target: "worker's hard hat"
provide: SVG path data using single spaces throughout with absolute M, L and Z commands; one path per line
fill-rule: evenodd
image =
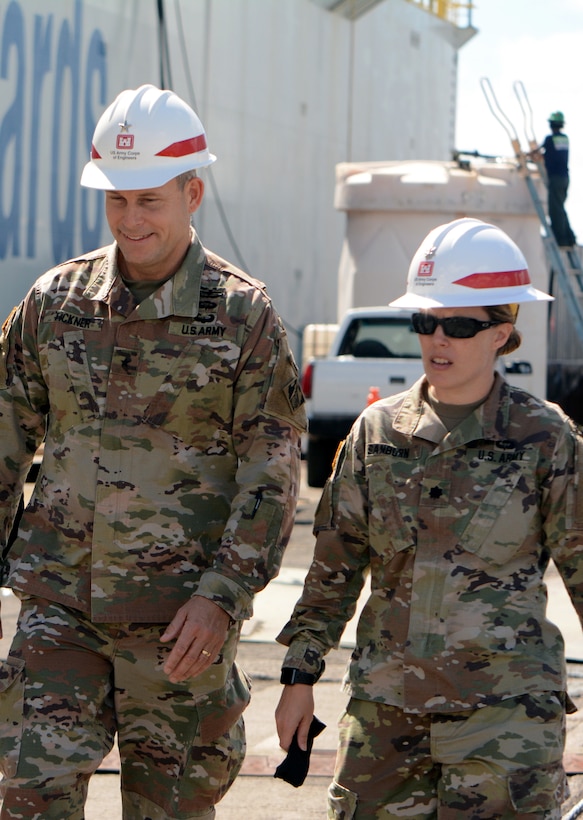
M 122 91 L 100 118 L 94 131 L 90 160 L 83 169 L 80 183 L 86 187 L 107 190 L 135 190 L 162 186 L 173 178 L 187 171 L 210 165 L 217 158 L 208 151 L 204 128 L 195 112 L 176 94 L 168 90 L 161 90 L 151 85 L 143 85 L 139 88 Z
M 498 227 L 473 218 L 463 218 L 440 226 L 431 231 L 423 241 L 413 257 L 409 269 L 406 294 L 389 304 L 393 306 L 408 308 L 456 307 L 487 306 L 535 301 L 551 301 L 553 297 L 533 287 L 529 275 L 526 260 L 517 245 Z
M 562 111 L 556 111 L 550 114 L 548 124 L 561 126 L 565 124 L 564 116 Z

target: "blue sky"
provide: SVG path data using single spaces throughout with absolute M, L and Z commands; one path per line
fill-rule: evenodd
M 583 0 L 476 0 L 472 23 L 480 32 L 459 50 L 456 148 L 464 150 L 477 150 L 482 153 L 512 155 L 510 141 L 502 127 L 490 113 L 480 85 L 480 77 L 488 77 L 500 105 L 514 124 L 522 143 L 526 146 L 522 113 L 513 89 L 515 81 L 523 82 L 532 109 L 534 130 L 537 140 L 541 143 L 548 132 L 547 118 L 551 112 L 558 109 L 564 112 L 566 123 L 565 130 L 571 141 L 570 167 L 571 179 L 567 208 L 572 225 L 579 242 L 583 244 Z

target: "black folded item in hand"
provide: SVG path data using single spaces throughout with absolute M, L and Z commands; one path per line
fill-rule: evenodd
M 310 757 L 314 738 L 318 736 L 327 726 L 314 716 L 308 733 L 307 748 L 305 751 L 300 748 L 297 741 L 297 730 L 294 735 L 286 757 L 277 768 L 274 774 L 274 778 L 279 778 L 289 783 L 296 788 L 302 785 L 308 773 Z

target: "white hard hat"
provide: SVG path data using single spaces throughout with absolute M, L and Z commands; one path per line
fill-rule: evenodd
M 392 302 L 391 306 L 415 308 L 487 306 L 535 301 L 552 301 L 553 297 L 533 287 L 525 258 L 519 248 L 500 228 L 473 218 L 463 218 L 440 226 L 431 231 L 423 241 L 413 257 L 409 269 L 406 294 Z
M 194 111 L 172 91 L 158 89 L 152 85 L 143 85 L 139 88 L 122 91 L 99 119 L 94 132 L 90 160 L 82 170 L 81 186 L 106 190 L 134 190 L 159 187 L 184 172 L 209 165 L 217 158 L 208 151 L 204 128 Z

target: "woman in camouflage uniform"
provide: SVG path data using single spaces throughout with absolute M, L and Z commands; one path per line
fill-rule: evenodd
M 301 598 L 277 640 L 288 646 L 281 680 L 286 684 L 276 715 L 282 748 L 288 749 L 294 733 L 304 749 L 313 711 L 313 685 L 321 671 L 325 652 L 338 645 L 344 626 L 353 614 L 366 574 L 370 573 L 371 592 L 359 621 L 356 644 L 343 685 L 351 698 L 340 721 L 340 739 L 334 779 L 329 791 L 329 818 L 361 820 L 487 818 L 559 818 L 567 786 L 562 760 L 568 701 L 563 640 L 557 627 L 546 619 L 545 571 L 552 557 L 579 613 L 583 614 L 583 496 L 576 483 L 582 441 L 561 409 L 510 385 L 498 373 L 497 359 L 521 344 L 515 325 L 519 302 L 551 299 L 532 287 L 523 255 L 501 229 L 467 218 L 433 230 L 424 241 L 411 262 L 407 293 L 394 304 L 418 310 L 411 322 L 420 339 L 425 376 L 407 392 L 373 403 L 359 417 L 340 451 L 316 512 L 316 553 Z

